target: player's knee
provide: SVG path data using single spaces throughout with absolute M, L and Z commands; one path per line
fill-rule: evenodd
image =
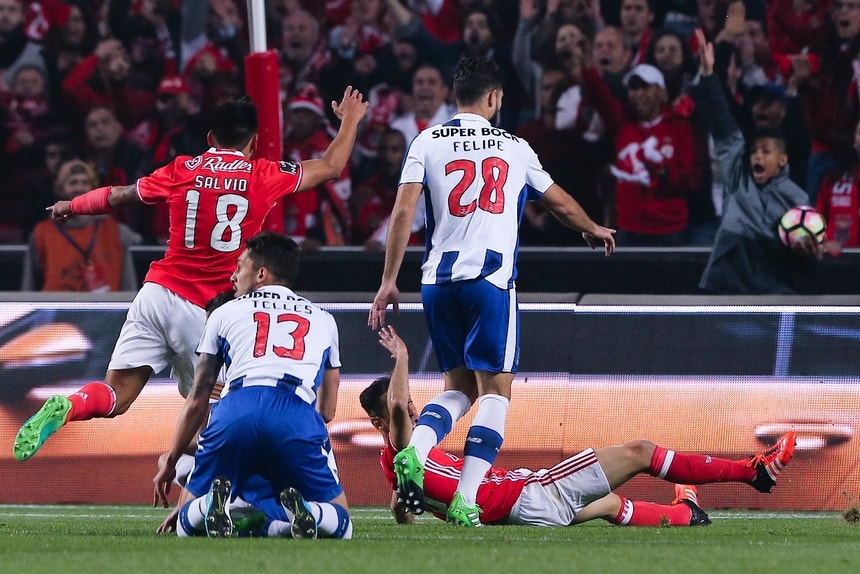
M 643 439 L 639 439 L 626 443 L 623 445 L 630 459 L 635 460 L 639 467 L 648 468 L 655 449 L 655 445 L 653 442 Z

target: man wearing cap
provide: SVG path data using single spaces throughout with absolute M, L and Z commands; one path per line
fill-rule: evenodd
M 688 119 L 674 114 L 667 104 L 667 94 L 662 73 L 654 66 L 640 63 L 624 76 L 623 84 L 627 92 L 628 104 L 626 111 L 619 101 L 608 96 L 608 89 L 602 84 L 607 97 L 595 98 L 595 106 L 606 122 L 609 132 L 615 134 L 616 158 L 611 170 L 616 179 L 615 200 L 618 233 L 616 237 L 619 245 L 632 246 L 675 246 L 685 243 L 684 231 L 688 223 L 687 196 L 698 188 L 702 172 L 703 157 L 697 162 L 697 148 L 693 131 Z M 591 75 L 591 81 L 604 83 L 597 75 Z
M 161 81 L 156 91 L 154 107 L 148 118 L 135 127 L 129 136 L 149 153 L 148 164 L 154 168 L 162 167 L 180 155 L 196 156 L 204 152 L 208 147 L 206 140 L 207 129 L 203 126 L 188 84 L 180 75 L 166 75 Z M 147 234 L 160 244 L 165 244 L 169 236 L 169 208 L 167 204 L 157 204 L 151 208 L 152 213 Z

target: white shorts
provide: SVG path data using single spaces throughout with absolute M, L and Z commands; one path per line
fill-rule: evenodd
M 169 290 L 155 283 L 145 283 L 133 300 L 113 351 L 107 370 L 119 370 L 150 366 L 156 374 L 171 365 L 171 378 L 177 380 L 181 396 L 187 396 L 193 384 L 194 372 L 197 360 L 196 349 L 204 328 L 206 316 L 204 310 Z
M 588 449 L 559 463 L 550 469 L 542 469 L 532 474 L 506 520 L 507 524 L 560 527 L 569 526 L 579 511 L 590 503 L 605 496 L 611 492 L 609 483 L 597 459 L 593 449 Z

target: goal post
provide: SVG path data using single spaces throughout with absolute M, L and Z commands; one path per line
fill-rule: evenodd
M 283 159 L 283 118 L 279 80 L 279 56 L 277 50 L 267 50 L 264 0 L 247 0 L 248 12 L 250 51 L 245 58 L 245 91 L 258 109 L 258 142 L 254 156 L 277 161 Z M 263 230 L 284 232 L 283 206 L 280 200 L 269 213 L 263 226 Z

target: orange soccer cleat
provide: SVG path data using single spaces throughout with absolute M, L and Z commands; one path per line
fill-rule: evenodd
M 688 500 L 698 505 L 698 490 L 695 485 L 679 484 L 674 484 L 675 492 L 675 498 L 671 503 L 671 505 L 676 505 L 680 503 L 684 500 Z
M 709 517 L 698 505 L 698 488 L 694 485 L 675 484 L 675 498 L 671 504 L 674 505 L 683 504 L 689 507 L 691 511 L 690 526 L 708 526 L 711 522 Z
M 794 453 L 797 437 L 796 432 L 787 432 L 773 446 L 751 457 L 746 466 L 756 468 L 757 476 L 750 483 L 758 492 L 770 493 L 776 482 L 776 478 L 790 461 Z

